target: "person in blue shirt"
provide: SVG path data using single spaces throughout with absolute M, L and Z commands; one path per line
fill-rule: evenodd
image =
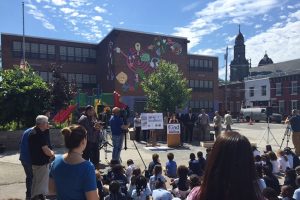
M 113 115 L 110 120 L 110 124 L 112 135 L 113 150 L 112 155 L 112 159 L 115 160 L 120 160 L 120 156 L 122 148 L 124 135 L 122 131 L 128 129 L 129 125 L 125 125 L 123 121 L 120 116 L 120 108 L 116 107 L 115 106 L 112 110 Z
M 68 153 L 56 157 L 52 164 L 50 169 L 49 180 L 49 195 L 56 195 L 58 200 L 63 200 L 67 199 L 80 200 L 84 199 L 91 200 L 99 200 L 97 189 L 96 178 L 94 165 L 89 161 L 83 159 L 82 156 L 83 152 L 86 147 L 87 143 L 87 133 L 84 127 L 77 125 L 73 125 L 65 128 L 61 131 L 64 137 L 65 145 L 68 150 Z
M 34 127 L 31 127 L 24 131 L 24 132 L 20 141 L 20 155 L 19 160 L 20 160 L 25 172 L 26 178 L 26 199 L 31 199 L 31 193 L 32 179 L 33 175 L 31 161 L 28 144 L 28 138 L 30 134 L 34 129 Z
M 174 157 L 174 154 L 172 153 L 168 153 L 167 155 L 168 161 L 166 163 L 166 176 L 167 176 L 171 178 L 175 178 L 176 176 L 177 169 L 177 165 L 175 161 L 173 161 Z
M 195 174 L 199 176 L 201 175 L 201 170 L 202 172 L 201 167 L 199 161 L 200 160 L 196 160 L 196 157 L 194 153 L 192 153 L 190 154 L 189 169 L 189 175 L 194 174 Z

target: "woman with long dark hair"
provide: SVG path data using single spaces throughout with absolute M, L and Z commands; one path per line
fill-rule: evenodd
M 225 132 L 218 137 L 214 145 L 207 164 L 202 184 L 198 191 L 191 199 L 196 200 L 235 200 L 262 200 L 263 198 L 258 185 L 258 178 L 256 174 L 252 151 L 250 143 L 246 137 L 241 135 L 237 132 Z

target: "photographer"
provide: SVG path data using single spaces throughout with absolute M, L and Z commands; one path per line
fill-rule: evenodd
M 292 137 L 292 141 L 294 145 L 295 149 L 295 154 L 298 156 L 300 156 L 300 116 L 297 110 L 295 109 L 293 110 L 292 111 L 292 116 L 288 121 L 291 126 L 292 132 L 293 132 Z
M 112 159 L 115 160 L 120 160 L 120 154 L 122 149 L 124 134 L 124 130 L 128 129 L 129 125 L 130 124 L 125 124 L 121 117 L 120 116 L 120 108 L 116 107 L 115 106 L 112 110 L 112 113 L 113 115 L 110 120 L 110 124 L 112 135 L 113 150 L 112 155 Z
M 94 164 L 95 168 L 97 168 L 99 164 L 99 156 L 100 158 L 98 144 L 99 140 L 99 136 L 98 131 L 99 131 L 99 127 L 95 118 L 95 111 L 93 106 L 89 105 L 87 106 L 86 106 L 84 114 L 82 115 L 78 121 L 78 124 L 84 127 L 87 131 L 87 143 L 86 147 L 83 152 L 83 157 L 85 160 L 89 160 Z

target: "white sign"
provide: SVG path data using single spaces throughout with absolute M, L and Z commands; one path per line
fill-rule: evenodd
M 180 134 L 180 124 L 167 124 L 167 134 Z
M 141 129 L 144 130 L 162 129 L 164 128 L 163 123 L 163 114 L 161 113 L 141 113 Z

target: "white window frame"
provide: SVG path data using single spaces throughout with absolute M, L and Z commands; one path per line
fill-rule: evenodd
M 298 100 L 291 100 L 291 109 L 298 109 Z M 294 104 L 295 104 L 295 105 L 294 106 Z
M 298 91 L 298 82 L 296 81 L 292 81 L 291 84 L 291 95 L 297 95 Z
M 281 114 L 285 112 L 285 104 L 284 100 L 280 100 L 279 102 L 278 100 L 278 105 L 279 113 Z
M 254 97 L 254 89 L 256 88 L 252 87 L 249 87 L 249 97 Z

